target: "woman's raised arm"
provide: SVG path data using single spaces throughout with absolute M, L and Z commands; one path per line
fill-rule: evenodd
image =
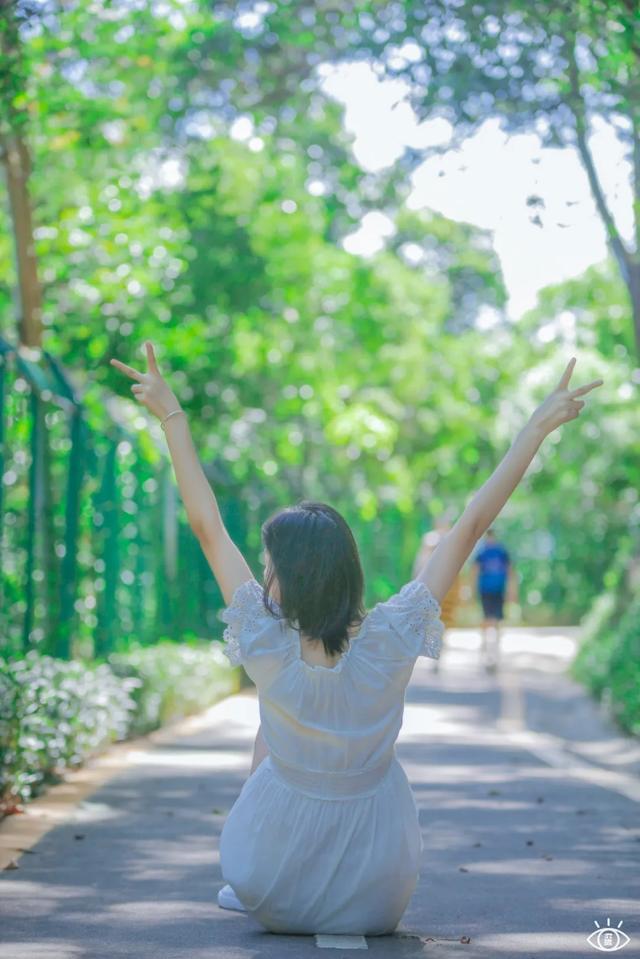
M 569 362 L 556 387 L 536 410 L 517 436 L 501 462 L 491 476 L 473 497 L 449 533 L 444 536 L 425 565 L 415 578 L 424 582 L 438 602 L 442 601 L 478 540 L 495 520 L 524 475 L 545 437 L 562 424 L 577 417 L 585 404 L 579 397 L 602 384 L 601 378 L 574 390 L 569 390 L 569 383 L 576 360 L 574 356 Z
M 162 421 L 165 432 L 177 482 L 191 528 L 198 539 L 220 587 L 227 605 L 231 600 L 235 589 L 253 575 L 243 556 L 230 538 L 223 522 L 215 495 L 205 475 L 195 449 L 187 419 L 176 397 L 160 373 L 152 344 L 146 341 L 148 371 L 142 373 L 116 359 L 109 362 L 137 382 L 130 387 L 137 399 Z M 181 415 L 168 415 L 175 412 Z

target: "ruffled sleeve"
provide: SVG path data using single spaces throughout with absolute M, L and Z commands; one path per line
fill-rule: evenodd
M 272 679 L 279 669 L 289 647 L 284 622 L 281 617 L 272 615 L 264 606 L 262 586 L 253 578 L 243 583 L 235 590 L 230 604 L 218 613 L 218 618 L 226 624 L 223 635 L 225 645 L 223 651 L 232 665 L 242 665 L 256 685 L 261 685 Z M 280 611 L 277 603 L 271 601 L 277 615 Z
M 440 618 L 441 607 L 424 582 L 418 579 L 413 579 L 404 585 L 401 590 L 385 602 L 377 604 L 371 614 L 373 629 L 379 632 L 385 626 L 390 639 L 389 651 L 399 658 L 413 659 L 422 656 L 439 659 L 445 627 Z

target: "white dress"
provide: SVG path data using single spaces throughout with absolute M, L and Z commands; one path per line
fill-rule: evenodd
M 246 781 L 225 822 L 220 839 L 221 872 L 249 913 L 267 930 L 278 933 L 379 935 L 392 932 L 406 909 L 418 881 L 423 846 L 416 805 L 407 777 L 395 754 L 395 745 L 402 723 L 405 691 L 418 655 L 439 658 L 443 631 L 439 604 L 420 580 L 410 580 L 396 595 L 372 608 L 334 668 L 308 664 L 301 657 L 299 631 L 264 609 L 262 586 L 253 578 L 237 588 L 230 604 L 217 615 L 228 624 L 224 632 L 226 654 L 232 664 L 242 664 L 257 688 L 262 731 L 270 753 Z

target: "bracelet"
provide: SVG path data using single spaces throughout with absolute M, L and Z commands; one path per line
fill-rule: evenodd
M 164 431 L 165 429 L 164 424 L 170 417 L 176 415 L 180 413 L 184 413 L 184 410 L 180 409 L 177 410 L 173 411 L 166 416 L 161 422 L 161 427 Z

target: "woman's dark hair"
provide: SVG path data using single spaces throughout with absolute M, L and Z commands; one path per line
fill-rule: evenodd
M 269 604 L 270 592 L 276 576 L 280 590 L 280 607 L 282 616 L 308 637 L 322 641 L 325 650 L 329 656 L 342 653 L 348 644 L 348 628 L 361 622 L 366 612 L 363 605 L 364 579 L 356 542 L 347 523 L 337 511 L 325 503 L 303 500 L 296 505 L 279 510 L 265 521 L 262 527 L 262 542 L 270 557 L 264 585 L 265 605 L 270 612 L 275 613 Z

